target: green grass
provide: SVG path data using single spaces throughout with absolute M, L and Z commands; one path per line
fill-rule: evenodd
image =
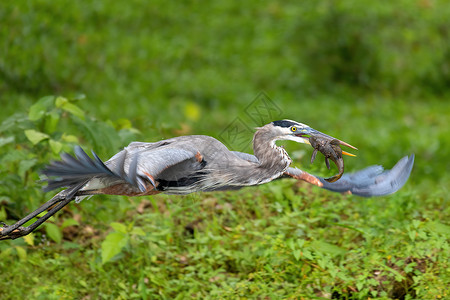
M 181 3 L 126 1 L 88 3 L 69 1 L 55 3 L 43 0 L 0 3 L 0 46 L 0 103 L 0 219 L 10 224 L 49 200 L 55 193 L 42 193 L 39 170 L 62 151 L 72 152 L 75 143 L 94 150 L 105 160 L 133 140 L 153 141 L 184 134 L 207 134 L 223 140 L 236 150 L 252 151 L 245 141 L 251 141 L 253 128 L 275 119 L 287 118 L 299 121 L 359 147 L 358 158 L 345 158 L 347 173 L 378 163 L 390 169 L 402 156 L 414 153 L 417 159 L 409 182 L 394 195 L 369 199 L 332 193 L 290 179 L 230 192 L 132 198 L 99 195 L 69 206 L 27 238 L 0 242 L 0 298 L 65 299 L 182 299 L 191 298 L 224 299 L 248 298 L 267 299 L 446 299 L 450 283 L 449 246 L 450 229 L 449 184 L 450 157 L 448 44 L 450 12 L 445 1 L 379 3 L 344 1 L 267 2 L 249 1 L 243 3 L 190 1 Z M 308 162 L 313 149 L 289 142 L 284 145 L 297 165 L 311 173 L 331 176 L 320 158 L 312 165 Z M 261 102 L 262 90 L 275 102 L 276 110 L 256 122 L 249 116 Z M 226 137 L 228 124 L 239 119 L 246 126 L 237 141 Z

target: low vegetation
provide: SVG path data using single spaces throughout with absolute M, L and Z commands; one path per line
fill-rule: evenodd
M 133 140 L 152 141 L 184 134 L 209 134 L 223 141 L 232 149 L 251 152 L 252 128 L 276 119 L 287 118 L 299 121 L 359 147 L 356 158 L 345 158 L 347 172 L 378 163 L 390 169 L 402 156 L 415 153 L 416 161 L 411 178 L 403 189 L 393 195 L 369 199 L 332 193 L 290 179 L 230 192 L 195 194 L 184 196 L 161 195 L 136 198 L 97 196 L 71 204 L 28 237 L 0 242 L 0 299 L 178 299 L 195 298 L 218 299 L 449 299 L 450 210 L 449 206 L 450 158 L 448 42 L 450 11 L 444 1 L 399 1 L 387 4 L 349 1 L 261 2 L 168 3 L 160 1 L 152 6 L 142 1 L 87 4 L 70 0 L 61 5 L 46 0 L 1 4 L 0 16 L 4 25 L 0 31 L 3 52 L 0 58 L 0 184 L 0 218 L 10 225 L 52 197 L 55 192 L 43 193 L 39 170 L 63 151 L 71 153 L 75 144 L 94 151 L 105 160 Z M 311 148 L 288 142 L 284 144 L 297 166 L 324 177 L 332 174 L 319 159 L 310 165 Z

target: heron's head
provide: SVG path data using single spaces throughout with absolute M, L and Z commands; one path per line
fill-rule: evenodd
M 310 137 L 319 138 L 322 140 L 338 140 L 340 144 L 354 149 L 358 149 L 353 146 L 343 141 L 336 139 L 321 132 L 312 128 L 305 124 L 290 120 L 278 120 L 270 123 L 261 128 L 274 141 L 279 140 L 291 140 L 299 143 L 303 143 L 310 144 L 309 139 Z M 348 154 L 347 152 L 343 152 L 343 154 Z

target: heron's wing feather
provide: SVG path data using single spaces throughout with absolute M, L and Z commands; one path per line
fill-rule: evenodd
M 136 178 L 138 186 L 142 186 L 142 178 L 145 178 L 154 184 L 154 180 L 159 179 L 160 175 L 164 179 L 173 179 L 173 176 L 181 178 L 185 176 L 186 174 L 195 172 L 201 166 L 199 161 L 201 157 L 197 152 L 179 148 L 169 147 L 150 150 L 143 151 L 136 156 L 136 160 L 138 160 L 136 171 Z
M 46 192 L 57 188 L 78 186 L 79 188 L 93 179 L 101 179 L 101 186 L 122 183 L 126 183 L 138 189 L 143 192 L 147 189 L 143 179 L 146 179 L 154 185 L 154 179 L 161 173 L 169 168 L 188 160 L 197 161 L 195 152 L 184 149 L 172 147 L 159 147 L 148 143 L 146 147 L 142 144 L 127 147 L 115 155 L 104 164 L 97 155 L 93 152 L 93 159 L 84 152 L 81 147 L 76 146 L 74 151 L 76 158 L 66 153 L 61 154 L 61 161 L 52 161 L 42 172 L 47 178 L 48 184 L 44 189 Z
M 94 159 L 90 158 L 83 150 L 80 146 L 76 146 L 74 150 L 76 157 L 74 157 L 66 153 L 61 154 L 61 161 L 53 161 L 41 171 L 47 177 L 48 184 L 44 189 L 44 191 L 48 191 L 62 187 L 79 186 L 82 182 L 87 182 L 90 178 L 98 176 L 103 177 L 121 177 L 110 169 L 94 154 Z
M 409 177 L 414 163 L 414 155 L 409 156 L 411 157 L 406 156 L 399 160 L 393 168 L 389 170 L 384 170 L 382 166 L 371 166 L 357 172 L 345 174 L 337 181 L 332 183 L 325 181 L 323 178 L 317 177 L 323 185 L 322 188 L 336 192 L 349 192 L 353 194 L 366 197 L 375 196 L 379 196 L 391 194 L 397 191 L 405 184 Z M 288 168 L 287 173 L 294 176 L 298 175 L 299 176 L 305 172 L 295 168 Z

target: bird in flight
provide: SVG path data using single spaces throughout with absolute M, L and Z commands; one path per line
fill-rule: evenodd
M 182 136 L 151 143 L 141 142 L 133 142 L 104 163 L 93 151 L 93 158 L 87 155 L 80 146 L 75 147 L 75 157 L 63 152 L 60 161 L 52 161 L 42 172 L 49 184 L 43 190 L 48 191 L 60 188 L 65 188 L 46 203 L 30 214 L 13 225 L 0 224 L 0 239 L 14 239 L 28 234 L 73 200 L 78 201 L 85 197 L 98 194 L 136 196 L 152 195 L 162 193 L 179 195 L 200 192 L 235 190 L 245 187 L 267 183 L 277 179 L 292 178 L 306 182 L 331 191 L 359 195 L 364 197 L 387 195 L 395 192 L 403 186 L 409 177 L 414 161 L 414 155 L 404 157 L 390 170 L 385 170 L 380 166 L 372 166 L 351 174 L 344 174 L 344 166 L 342 155 L 352 155 L 341 150 L 340 146 L 354 147 L 347 143 L 329 136 L 306 125 L 292 120 L 279 120 L 258 128 L 253 138 L 253 149 L 254 155 L 230 150 L 223 144 L 213 137 L 201 135 Z M 279 140 L 288 140 L 311 145 L 314 149 L 312 162 L 319 151 L 324 155 L 329 168 L 328 158 L 338 166 L 339 173 L 329 178 L 322 178 L 290 166 L 292 161 L 285 149 L 274 142 Z M 27 227 L 21 226 L 47 209 L 46 214 Z

